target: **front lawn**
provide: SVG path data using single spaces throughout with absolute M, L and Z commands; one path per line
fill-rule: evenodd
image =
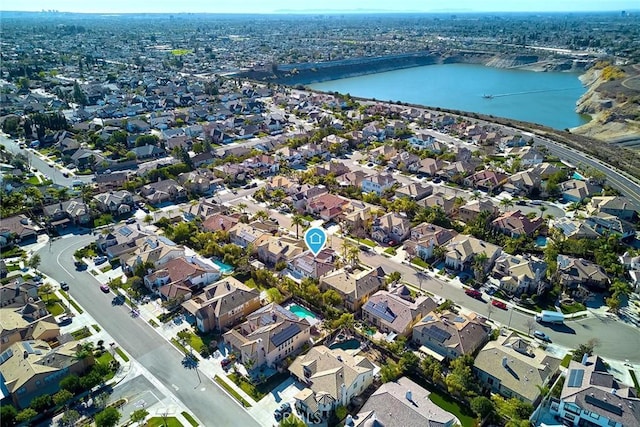
M 427 269 L 431 267 L 430 266 L 429 263 L 418 257 L 414 257 L 411 261 L 411 263 L 416 265 Z
M 282 373 L 276 374 L 267 379 L 265 382 L 255 385 L 249 382 L 247 378 L 241 375 L 231 372 L 233 373 L 228 374 L 228 378 L 230 379 L 246 393 L 256 401 L 260 400 L 269 393 L 278 385 L 290 375 L 287 373 Z
M 53 299 L 46 302 L 46 307 L 50 314 L 54 316 L 56 316 L 60 315 L 65 312 L 65 309 L 59 304 L 59 300 L 58 300 Z
M 82 328 L 75 331 L 71 332 L 71 334 L 76 341 L 91 336 L 91 332 L 86 326 Z
M 146 426 L 151 427 L 182 427 L 183 425 L 179 422 L 177 418 L 173 417 L 167 417 L 166 420 L 162 417 L 154 417 L 147 420 Z
M 573 304 L 561 304 L 560 307 L 563 314 L 571 314 L 579 312 L 587 310 L 586 309 L 586 308 L 583 304 L 578 302 L 574 302 Z
M 385 253 L 390 255 L 393 256 L 397 255 L 395 248 L 391 247 L 388 248 L 384 250 Z

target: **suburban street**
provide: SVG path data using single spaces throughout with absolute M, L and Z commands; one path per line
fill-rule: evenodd
M 198 383 L 198 377 L 195 372 L 186 370 L 181 363 L 183 357 L 181 353 L 157 333 L 154 328 L 139 318 L 132 317 L 127 306 L 112 306 L 111 301 L 114 296 L 112 293 L 106 294 L 99 289 L 99 282 L 88 272 L 79 272 L 74 269 L 73 258 L 74 251 L 85 246 L 96 238 L 92 234 L 55 239 L 38 252 L 42 259 L 40 270 L 59 281 L 67 281 L 70 285 L 70 294 L 114 339 L 117 343 L 142 365 L 158 380 L 166 387 L 205 425 L 231 425 L 254 426 L 258 425 L 237 402 L 222 391 L 211 379 L 201 374 L 202 382 Z

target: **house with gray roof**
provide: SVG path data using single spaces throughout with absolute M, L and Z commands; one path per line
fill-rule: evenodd
M 248 315 L 246 321 L 227 332 L 223 336 L 224 342 L 240 355 L 240 361 L 251 370 L 265 366 L 273 368 L 285 359 L 297 355 L 304 345 L 310 342 L 311 334 L 311 324 L 306 320 L 299 317 L 277 304 L 272 303 Z
M 530 342 L 513 333 L 501 336 L 495 341 L 489 341 L 478 354 L 474 363 L 473 370 L 483 387 L 506 398 L 515 397 L 522 401 L 536 405 L 541 397 L 540 388 L 548 385 L 559 369 L 561 360 L 545 352 L 542 348 L 532 346 Z
M 431 311 L 417 322 L 413 329 L 412 340 L 421 346 L 420 350 L 424 353 L 441 360 L 447 359 L 451 360 L 463 355 L 472 355 L 488 340 L 491 328 L 482 318 L 473 313 L 466 315 L 447 311 L 441 312 Z
M 342 349 L 330 349 L 322 344 L 312 348 L 307 354 L 297 357 L 289 367 L 290 373 L 306 386 L 295 395 L 295 407 L 302 420 L 308 424 L 319 424 L 326 423 L 335 409 L 339 406 L 347 406 L 357 396 L 372 384 L 375 366 L 364 356 L 346 351 Z
M 342 268 L 329 273 L 320 278 L 320 289 L 324 291 L 331 289 L 335 290 L 342 298 L 344 307 L 351 312 L 357 312 L 368 299 L 373 294 L 384 287 L 384 279 L 386 274 L 382 268 L 378 268 L 366 270 L 360 269 L 349 269 Z
M 437 307 L 436 302 L 431 298 L 424 296 L 413 298 L 408 288 L 404 286 L 397 286 L 390 291 L 381 290 L 372 295 L 369 299 L 362 307 L 362 320 L 376 327 L 380 332 L 404 336 L 410 336 L 413 325 L 428 313 Z
M 550 412 L 559 417 L 564 425 L 574 426 L 631 427 L 640 427 L 640 401 L 637 390 L 634 386 L 621 383 L 609 372 L 604 361 L 597 355 L 589 356 L 585 355 L 581 362 L 571 361 L 568 368 L 568 373 L 561 392 L 560 399 L 551 398 Z
M 371 426 L 394 427 L 450 427 L 456 425 L 460 425 L 460 421 L 452 414 L 439 407 L 429 399 L 430 392 L 406 377 L 401 377 L 395 381 L 384 383 L 371 395 L 359 412 L 356 417 L 347 416 L 344 427 L 367 427 Z

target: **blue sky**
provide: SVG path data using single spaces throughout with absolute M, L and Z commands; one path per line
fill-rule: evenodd
M 551 12 L 559 11 L 631 10 L 640 8 L 639 0 L 444 0 L 275 0 L 154 0 L 150 1 L 122 0 L 99 1 L 93 0 L 27 0 L 29 1 L 3 5 L 5 10 L 23 10 L 27 11 L 54 10 L 73 12 L 105 13 L 162 12 L 178 13 L 183 12 L 232 13 L 268 13 L 280 10 L 295 10 L 299 11 L 310 10 L 329 10 L 333 11 L 350 10 L 418 11 L 428 12 L 449 11 L 473 11 L 477 12 L 496 11 L 547 11 Z

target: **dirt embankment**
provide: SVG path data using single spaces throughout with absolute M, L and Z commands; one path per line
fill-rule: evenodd
M 640 139 L 640 71 L 637 66 L 626 66 L 620 67 L 599 64 L 593 67 L 580 77 L 589 90 L 578 100 L 576 111 L 581 114 L 589 114 L 593 119 L 588 123 L 579 127 L 572 129 L 573 133 L 589 136 L 607 142 L 626 140 Z

